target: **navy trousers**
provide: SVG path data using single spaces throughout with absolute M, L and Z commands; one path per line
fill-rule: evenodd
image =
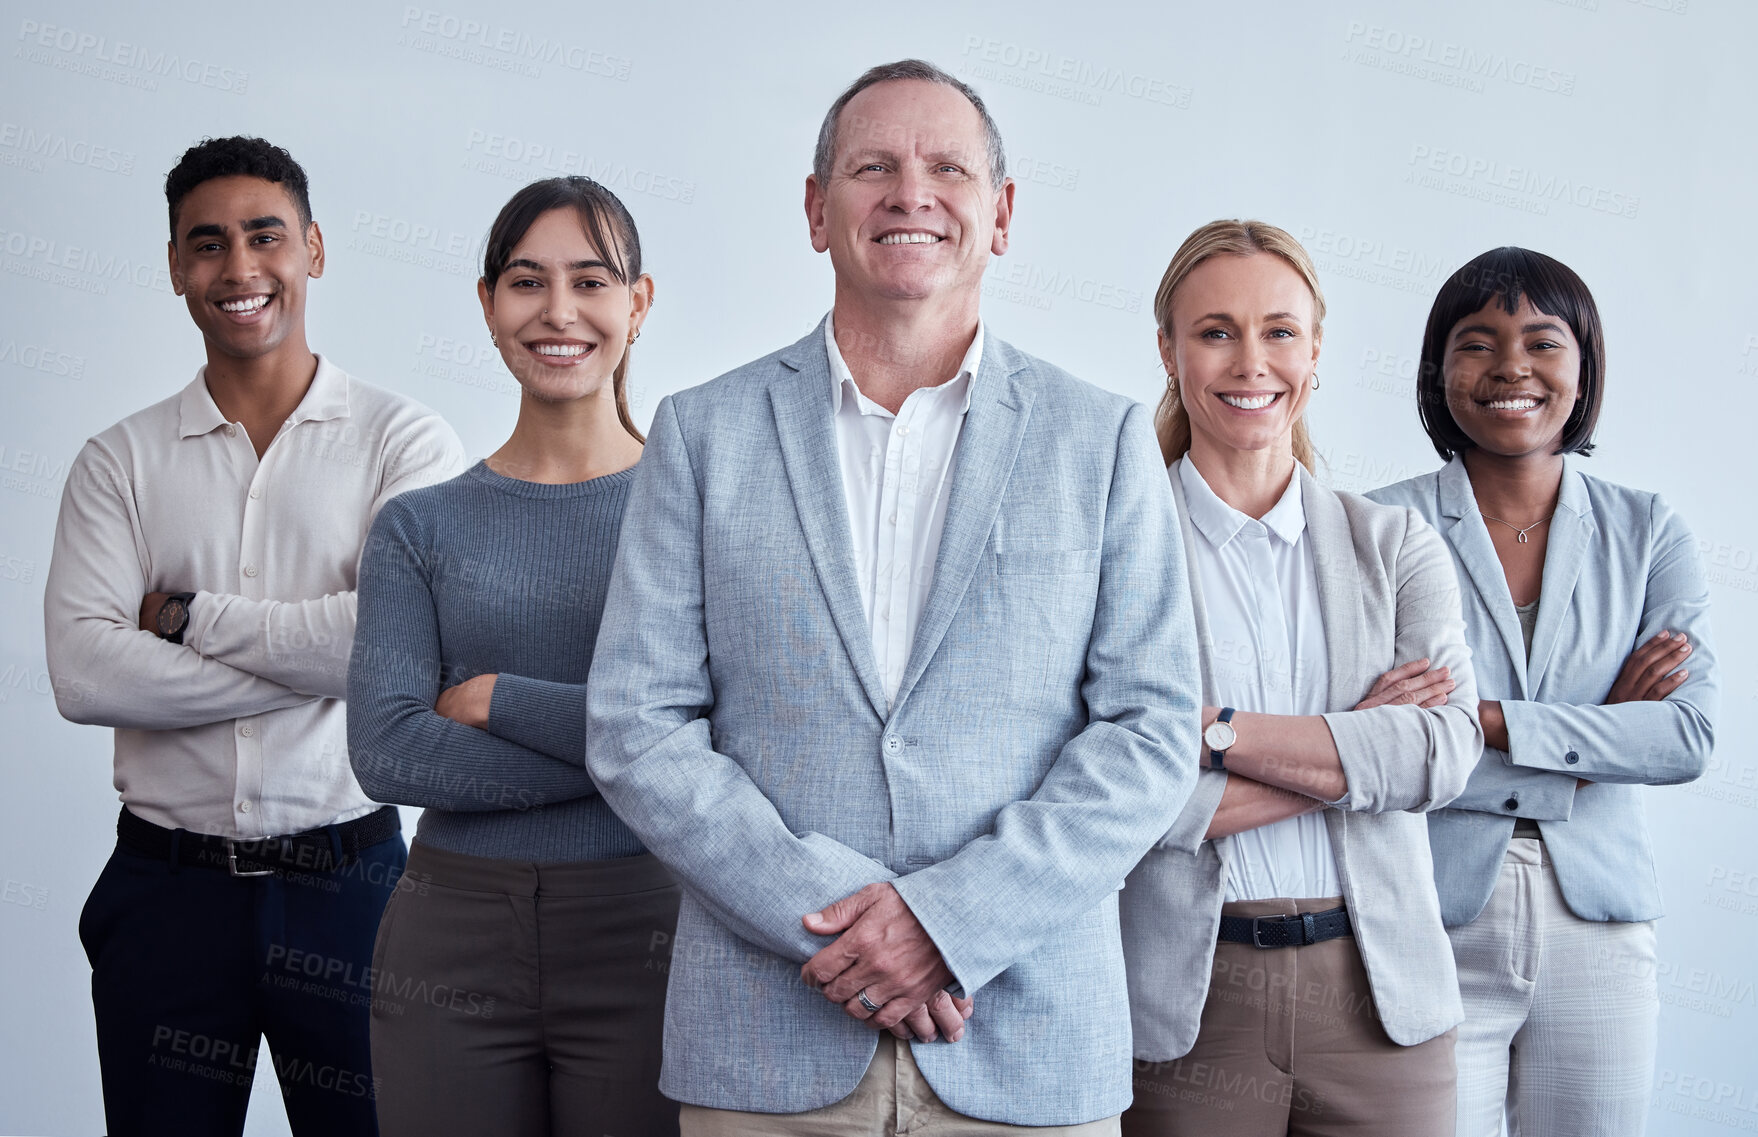
M 93 971 L 93 997 L 108 1130 L 112 1137 L 146 1134 L 241 1135 L 253 1078 L 260 1072 L 278 1080 L 293 1133 L 302 1137 L 376 1135 L 376 1092 L 370 1069 L 371 956 L 378 923 L 407 861 L 401 834 L 360 851 L 359 858 L 330 871 L 291 870 L 260 877 L 234 877 L 222 869 L 174 864 L 117 847 L 82 911 L 79 932 Z M 258 1042 L 266 1035 L 272 1061 L 258 1061 Z

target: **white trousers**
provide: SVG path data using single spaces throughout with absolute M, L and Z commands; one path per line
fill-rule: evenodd
M 1466 1018 L 1457 1035 L 1458 1137 L 1499 1137 L 1505 1117 L 1509 1137 L 1641 1137 L 1650 1106 L 1658 1020 L 1654 923 L 1593 922 L 1580 919 L 1568 909 L 1542 840 L 1512 839 L 1494 892 L 1483 913 L 1472 923 L 1450 929 Z

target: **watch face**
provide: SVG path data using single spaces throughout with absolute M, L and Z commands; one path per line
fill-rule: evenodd
M 188 616 L 187 604 L 178 599 L 172 598 L 166 600 L 161 606 L 157 619 L 159 633 L 162 638 L 178 634 L 186 624 Z
M 1224 751 L 1232 746 L 1236 739 L 1236 731 L 1231 724 L 1218 721 L 1210 724 L 1205 730 L 1203 737 L 1208 746 L 1212 749 Z

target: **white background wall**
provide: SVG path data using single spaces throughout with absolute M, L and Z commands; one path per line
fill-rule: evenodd
M 0 27 L 0 757 L 0 1131 L 95 1134 L 104 1123 L 78 911 L 114 840 L 109 733 L 59 719 L 44 670 L 40 601 L 62 480 L 82 441 L 118 418 L 182 387 L 202 360 L 201 343 L 165 276 L 163 173 L 200 137 L 253 132 L 288 147 L 308 169 L 330 260 L 310 299 L 311 342 L 360 376 L 419 398 L 448 416 L 478 457 L 511 429 L 515 388 L 490 347 L 472 291 L 480 242 L 496 210 L 520 183 L 554 173 L 588 173 L 621 194 L 637 218 L 661 300 L 635 355 L 633 398 L 642 423 L 660 398 L 798 338 L 829 304 L 830 266 L 809 249 L 800 203 L 818 118 L 839 89 L 871 63 L 917 54 L 960 72 L 990 99 L 1020 181 L 1014 249 L 992 267 L 985 312 L 994 332 L 1095 382 L 1150 402 L 1160 389 L 1150 309 L 1157 278 L 1185 233 L 1216 216 L 1266 218 L 1301 236 L 1318 259 L 1331 308 L 1312 425 L 1337 487 L 1363 489 L 1434 467 L 1410 394 L 1423 320 L 1438 283 L 1463 260 L 1497 244 L 1523 244 L 1562 258 L 1595 289 L 1607 325 L 1611 368 L 1594 473 L 1667 494 L 1696 529 L 1710 570 L 1725 691 L 1715 762 L 1700 783 L 1647 794 L 1671 916 L 1661 923 L 1661 1043 L 1650 1132 L 1701 1135 L 1758 1128 L 1753 937 L 1758 937 L 1758 768 L 1750 741 L 1758 708 L 1758 522 L 1751 500 L 1758 338 L 1753 227 L 1756 7 L 1747 0 L 1491 0 L 1445 5 L 1385 0 L 1050 4 L 886 6 L 430 0 L 438 8 L 315 0 L 295 5 L 147 5 L 99 0 L 3 0 Z M 271 1080 L 259 1078 L 251 1133 L 286 1132 Z

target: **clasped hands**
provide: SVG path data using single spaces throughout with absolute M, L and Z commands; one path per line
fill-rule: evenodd
M 905 1039 L 959 1041 L 974 1010 L 973 999 L 952 997 L 945 989 L 955 979 L 933 942 L 891 883 L 880 881 L 801 919 L 807 931 L 815 935 L 838 937 L 801 966 L 802 980 L 853 1017 Z M 862 1001 L 862 994 L 878 1011 L 870 1011 Z

